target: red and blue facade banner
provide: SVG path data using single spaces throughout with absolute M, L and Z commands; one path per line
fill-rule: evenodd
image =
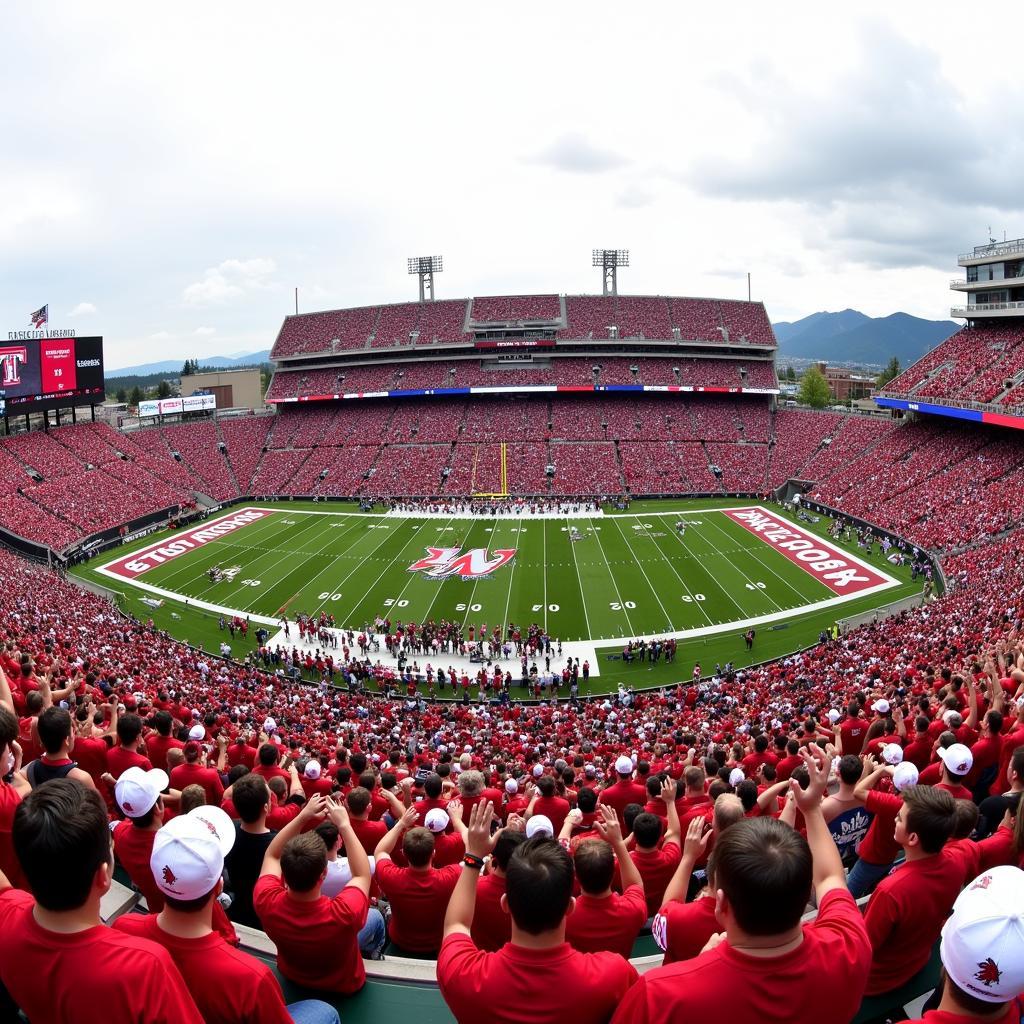
M 715 386 L 661 385 L 610 385 L 531 385 L 519 387 L 505 386 L 486 386 L 457 388 L 405 389 L 383 391 L 306 395 L 297 397 L 277 398 L 267 397 L 266 402 L 273 405 L 319 401 L 388 398 L 413 398 L 435 396 L 460 396 L 473 395 L 610 392 L 624 393 L 651 392 L 674 393 L 735 394 L 776 395 L 780 393 L 777 389 Z
M 1024 417 L 966 408 L 887 397 L 877 397 L 873 400 L 881 407 L 924 414 L 1007 427 L 1024 431 Z

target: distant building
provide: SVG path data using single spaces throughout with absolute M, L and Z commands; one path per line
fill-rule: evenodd
M 264 409 L 264 399 L 259 368 L 214 371 L 181 376 L 181 397 L 187 397 L 199 393 L 209 393 L 216 397 L 218 410 L 234 408 L 257 409 Z
M 967 305 L 951 308 L 951 316 L 966 319 L 975 326 L 988 326 L 999 321 L 1024 317 L 1024 238 L 1000 242 L 990 239 L 988 244 L 975 247 L 972 252 L 959 255 L 958 264 L 965 269 L 965 279 L 952 279 L 950 285 L 953 290 L 966 293 Z
M 875 389 L 875 378 L 843 367 L 831 367 L 823 363 L 818 363 L 818 368 L 825 377 L 829 387 L 831 397 L 837 401 L 857 400 L 869 398 Z

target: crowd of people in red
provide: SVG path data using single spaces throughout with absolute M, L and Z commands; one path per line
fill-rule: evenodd
M 729 672 L 664 690 L 566 705 L 398 701 L 325 689 L 202 654 L 131 620 L 47 570 L 1 553 L 0 724 L 0 872 L 0 979 L 31 1020 L 88 1020 L 88 987 L 66 992 L 25 984 L 57 948 L 68 961 L 108 943 L 112 970 L 88 972 L 91 984 L 125 988 L 95 1005 L 130 998 L 157 1019 L 249 1020 L 222 1002 L 225 988 L 193 980 L 199 964 L 219 963 L 227 978 L 248 979 L 268 1020 L 333 1020 L 334 1008 L 315 1002 L 286 1008 L 274 975 L 233 946 L 243 925 L 263 928 L 275 943 L 279 975 L 338 997 L 364 984 L 363 959 L 384 955 L 436 956 L 440 989 L 458 1020 L 522 1020 L 529 993 L 545 995 L 533 1019 L 555 1019 L 570 1010 L 588 1020 L 649 1021 L 719 1013 L 731 1019 L 850 1020 L 866 996 L 884 1005 L 923 969 L 940 934 L 944 977 L 926 1020 L 1010 1020 L 1024 980 L 1020 869 L 1024 847 L 1024 603 L 1010 582 L 1024 578 L 1024 554 L 1014 535 L 944 559 L 950 593 L 918 609 L 749 672 Z M 110 883 L 109 820 L 117 861 L 146 899 L 150 915 L 129 914 L 110 931 L 98 919 L 99 900 Z M 649 918 L 666 964 L 639 977 L 626 958 Z

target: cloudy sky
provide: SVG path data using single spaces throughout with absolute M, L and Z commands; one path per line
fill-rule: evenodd
M 589 3 L 263 3 L 62 3 L 39 0 L 6 8 L 0 44 L 0 329 L 26 329 L 29 312 L 48 301 L 53 325 L 106 336 L 108 368 L 158 359 L 253 351 L 270 345 L 298 285 L 301 310 L 415 298 L 415 281 L 404 273 L 407 255 L 444 254 L 438 297 L 515 292 L 588 292 L 601 286 L 588 258 L 593 247 L 630 248 L 632 266 L 619 278 L 622 292 L 746 297 L 746 272 L 774 322 L 852 306 L 874 316 L 902 310 L 934 320 L 948 317 L 957 254 L 994 236 L 1024 237 L 1024 88 L 1018 71 L 1022 15 L 1003 11 L 977 31 L 962 7 L 937 3 L 785 4 Z

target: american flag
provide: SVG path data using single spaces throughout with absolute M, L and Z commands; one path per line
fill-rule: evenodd
M 33 327 L 37 329 L 48 322 L 48 303 L 36 311 L 30 314 L 30 319 Z

